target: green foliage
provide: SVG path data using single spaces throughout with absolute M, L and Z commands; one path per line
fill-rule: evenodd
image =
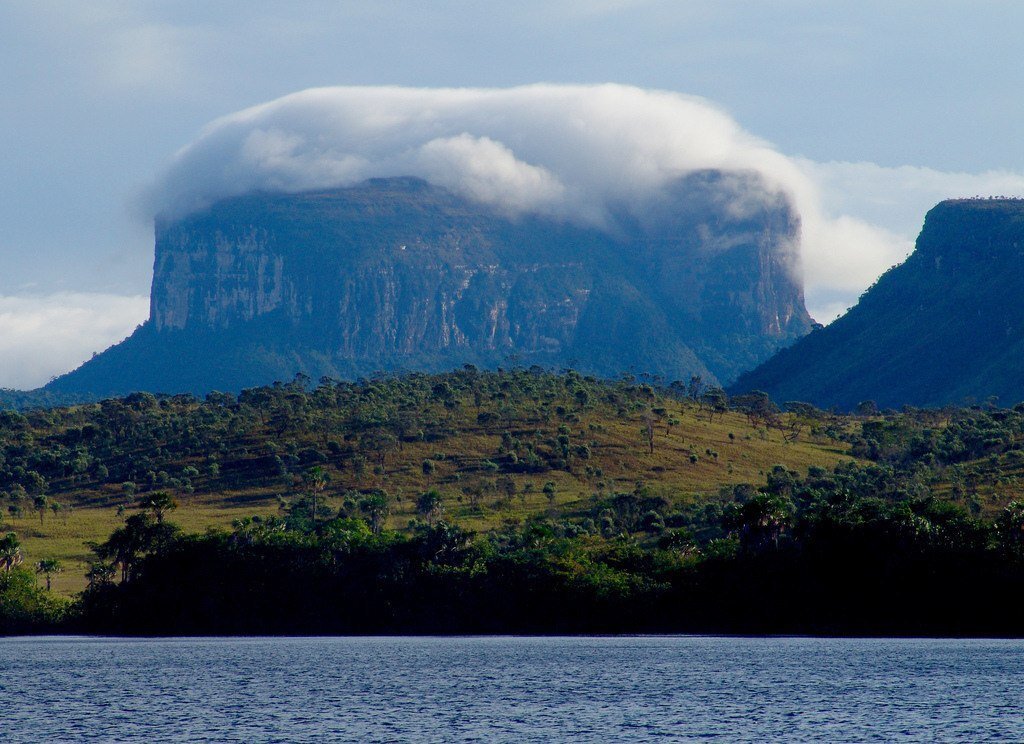
M 23 633 L 36 633 L 45 632 L 55 629 L 63 618 L 66 610 L 66 604 L 54 598 L 38 587 L 32 573 L 22 568 L 14 568 L 0 572 L 0 635 Z
M 51 580 L 53 575 L 62 572 L 63 568 L 62 564 L 57 560 L 53 558 L 44 558 L 36 564 L 36 573 L 45 575 L 46 587 L 47 592 L 51 590 Z
M 273 519 L 240 521 L 230 533 L 172 537 L 152 544 L 118 585 L 105 578 L 94 583 L 76 605 L 76 628 L 107 632 L 186 633 L 351 632 L 600 632 L 623 631 L 840 632 L 1024 632 L 1024 613 L 1014 598 L 1024 583 L 1024 555 L 1021 550 L 1024 507 L 1014 502 L 992 523 L 976 519 L 955 504 L 930 498 L 895 501 L 855 492 L 878 480 L 872 469 L 849 466 L 803 478 L 779 468 L 761 489 L 736 488 L 724 510 L 695 517 L 718 523 L 719 535 L 680 527 L 665 529 L 667 504 L 639 485 L 634 493 L 620 493 L 594 507 L 612 527 L 606 538 L 595 534 L 593 520 L 539 521 L 478 536 L 440 519 L 406 534 L 373 530 L 362 518 L 336 517 L 314 531 Z M 440 499 L 434 491 L 421 495 L 425 510 Z
M 8 532 L 0 538 L 0 568 L 5 572 L 9 572 L 23 561 L 20 541 L 15 532 Z
M 436 519 L 443 509 L 443 497 L 436 489 L 431 489 L 417 496 L 416 503 L 416 509 L 419 514 L 430 523 Z
M 95 549 L 72 627 L 108 632 L 462 632 L 663 630 L 812 631 L 841 627 L 867 633 L 873 612 L 894 625 L 920 615 L 913 602 L 931 610 L 929 630 L 985 629 L 1019 633 L 1018 616 L 998 602 L 1020 584 L 1024 533 L 1024 409 L 975 408 L 883 412 L 861 418 L 836 415 L 795 401 L 783 413 L 762 396 L 691 400 L 687 389 L 528 370 L 489 373 L 466 370 L 449 374 L 268 387 L 204 400 L 140 396 L 70 409 L 5 415 L 0 431 L 0 499 L 29 511 L 20 539 L 37 532 L 26 473 L 45 479 L 48 504 L 70 505 L 76 493 L 115 506 L 136 506 Z M 231 527 L 188 536 L 168 520 L 183 517 L 192 485 L 199 494 L 231 489 L 241 504 L 257 488 L 281 511 L 235 519 Z M 13 569 L 25 552 L 18 535 L 0 537 L 0 569 Z M 67 555 L 42 548 L 25 561 L 57 556 L 73 571 Z M 749 484 L 725 475 L 727 464 L 750 472 Z M 478 416 L 490 410 L 496 418 L 482 428 Z

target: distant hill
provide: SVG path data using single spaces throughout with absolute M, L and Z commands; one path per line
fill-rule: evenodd
M 1005 406 L 1024 399 L 1024 199 L 987 199 L 943 201 L 928 213 L 914 252 L 904 263 L 885 273 L 848 313 L 830 325 L 813 333 L 738 379 L 731 389 L 736 392 L 760 388 L 779 401 L 802 400 L 821 406 L 851 409 L 861 401 L 874 400 L 881 406 L 936 406 L 953 403 L 982 402 L 994 395 Z
M 45 387 L 47 394 L 105 396 L 141 390 L 169 393 L 240 389 L 302 374 L 349 379 L 382 371 L 453 369 L 465 363 L 491 368 L 512 363 L 576 369 L 609 377 L 630 371 L 686 380 L 695 373 L 707 382 L 728 381 L 806 333 L 812 326 L 793 267 L 798 248 L 799 220 L 787 197 L 769 188 L 757 174 L 702 171 L 678 179 L 657 211 L 634 214 L 623 206 L 613 225 L 600 231 L 541 216 L 510 217 L 413 178 L 374 179 L 356 187 L 301 194 L 252 194 L 223 201 L 202 212 L 157 224 L 155 265 L 150 318 L 133 336 Z

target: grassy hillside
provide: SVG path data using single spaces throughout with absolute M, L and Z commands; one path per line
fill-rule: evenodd
M 417 517 L 416 497 L 433 488 L 440 493 L 443 518 L 480 532 L 546 515 L 585 516 L 596 502 L 620 492 L 638 492 L 667 501 L 669 514 L 686 505 L 717 499 L 724 486 L 761 482 L 776 463 L 804 473 L 812 465 L 829 468 L 846 459 L 849 445 L 806 426 L 794 439 L 792 429 L 755 426 L 743 413 L 713 409 L 676 391 L 660 390 L 634 381 L 604 382 L 574 374 L 554 375 L 533 371 L 486 373 L 470 370 L 442 375 L 418 375 L 353 384 L 328 381 L 309 392 L 304 381 L 247 391 L 237 397 L 216 393 L 201 401 L 186 395 L 159 399 L 146 393 L 95 404 L 22 413 L 0 412 L 0 497 L 4 506 L 3 524 L 20 535 L 26 565 L 51 557 L 62 561 L 65 571 L 54 578 L 54 589 L 66 594 L 83 589 L 90 541 L 100 542 L 128 516 L 140 495 L 167 490 L 179 504 L 173 519 L 188 531 L 230 526 L 236 518 L 274 514 L 309 490 L 307 473 L 318 467 L 327 481 L 319 500 L 332 512 L 360 513 L 360 500 L 381 490 L 389 501 L 388 528 L 405 529 Z
M 760 489 L 784 494 L 799 507 L 846 493 L 895 505 L 939 498 L 968 514 L 988 519 L 1024 492 L 1024 409 L 968 408 L 841 416 L 798 404 L 783 414 L 764 396 L 751 395 L 725 400 L 720 391 L 655 386 L 634 380 L 602 381 L 569 372 L 557 375 L 534 369 L 487 373 L 469 369 L 441 375 L 415 375 L 350 383 L 325 380 L 314 388 L 305 380 L 228 395 L 157 397 L 145 394 L 66 408 L 0 413 L 0 533 L 15 531 L 28 568 L 49 557 L 61 561 L 64 571 L 54 576 L 54 591 L 68 596 L 84 588 L 91 552 L 87 543 L 102 542 L 134 512 L 139 499 L 164 491 L 179 504 L 172 518 L 188 533 L 227 528 L 250 516 L 286 515 L 315 497 L 319 519 L 341 515 L 379 521 L 378 527 L 409 533 L 416 525 L 442 520 L 476 532 L 495 532 L 541 520 L 600 537 L 624 535 L 649 545 L 662 533 L 683 530 L 700 545 L 722 534 L 723 514 L 748 502 Z M 436 490 L 438 502 L 426 509 L 420 496 Z

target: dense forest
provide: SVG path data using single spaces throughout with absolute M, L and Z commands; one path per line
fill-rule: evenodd
M 1024 407 L 881 411 L 866 400 L 855 415 L 837 415 L 797 401 L 778 406 L 760 392 L 732 398 L 696 379 L 681 384 L 629 378 L 611 381 L 529 368 L 484 373 L 471 367 L 456 372 L 346 382 L 302 379 L 232 395 L 162 397 L 145 394 L 74 407 L 0 412 L 0 632 L 60 631 L 118 633 L 612 632 L 667 631 L 851 633 L 1021 634 L 1024 618 L 1013 598 L 1024 585 L 1024 505 L 1019 478 L 1024 470 Z M 83 553 L 80 591 L 62 594 L 49 586 L 74 570 L 62 551 L 73 541 Z M 206 521 L 182 518 L 202 504 Z

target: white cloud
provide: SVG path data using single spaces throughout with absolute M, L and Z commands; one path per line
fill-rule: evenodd
M 51 377 L 70 371 L 95 352 L 100 352 L 129 335 L 149 315 L 148 297 L 66 292 L 54 294 L 30 296 L 0 296 L 0 386 L 21 389 L 34 388 L 46 383 Z
M 887 167 L 867 162 L 816 162 L 798 158 L 797 165 L 819 187 L 825 209 L 832 214 L 854 214 L 872 224 L 876 224 L 903 235 L 914 235 L 920 230 L 926 211 L 943 199 L 982 196 L 1024 196 L 1024 174 L 995 170 L 977 173 L 942 171 L 930 168 L 911 166 Z
M 815 186 L 819 204 L 805 218 L 805 243 L 804 260 L 807 277 L 807 302 L 812 314 L 823 322 L 829 322 L 856 303 L 857 297 L 887 269 L 900 262 L 910 253 L 928 210 L 944 199 L 980 196 L 1024 196 L 1024 174 L 1002 171 L 977 173 L 949 172 L 913 166 L 884 167 L 873 163 L 817 162 L 797 158 L 797 165 Z
M 216 199 L 256 189 L 299 190 L 353 184 L 370 177 L 411 174 L 451 187 L 472 198 L 492 204 L 587 220 L 598 219 L 609 201 L 637 204 L 652 198 L 665 183 L 697 168 L 755 168 L 774 178 L 776 185 L 803 178 L 798 168 L 761 141 L 743 131 L 728 116 L 703 99 L 618 85 L 566 86 L 540 84 L 507 89 L 423 89 L 384 87 L 310 89 L 218 119 L 178 154 L 154 191 L 155 209 L 173 212 L 188 211 Z

